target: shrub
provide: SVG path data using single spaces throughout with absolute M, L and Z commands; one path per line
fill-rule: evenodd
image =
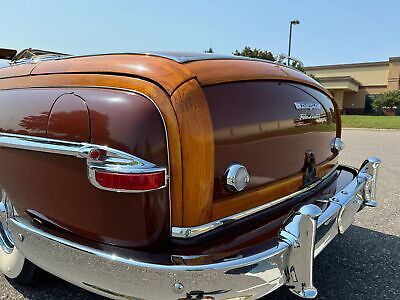
M 262 59 L 266 60 L 275 61 L 275 58 L 273 54 L 269 51 L 258 49 L 256 48 L 252 49 L 252 48 L 248 46 L 244 46 L 246 47 L 242 50 L 241 51 L 237 50 L 234 53 L 233 51 L 233 55 L 240 56 L 246 56 L 246 57 Z
M 384 109 L 396 109 L 400 104 L 400 91 L 396 90 L 392 91 L 390 91 L 386 92 L 379 96 L 374 99 L 372 103 L 373 108 L 377 111 Z

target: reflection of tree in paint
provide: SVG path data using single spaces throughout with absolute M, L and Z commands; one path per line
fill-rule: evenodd
M 160 162 L 166 161 L 166 148 L 163 137 L 163 131 L 159 132 L 157 124 L 149 124 L 147 130 L 143 130 L 143 126 L 132 132 L 132 138 L 128 141 L 119 141 L 112 137 L 109 127 L 109 116 L 95 111 L 90 111 L 90 121 L 87 111 L 81 110 L 66 112 L 53 112 L 50 117 L 50 120 L 47 112 L 43 112 L 37 115 L 32 115 L 24 117 L 14 128 L 0 128 L 0 132 L 15 134 L 27 135 L 52 138 L 69 141 L 82 142 L 89 142 L 97 144 L 104 145 L 132 154 L 151 161 Z
M 109 119 L 107 115 L 95 111 L 91 112 L 91 118 L 92 124 L 90 124 L 89 117 L 87 111 L 81 110 L 75 110 L 77 111 L 65 112 L 60 112 L 52 113 L 49 120 L 48 113 L 43 112 L 38 115 L 33 115 L 25 117 L 17 124 L 26 130 L 8 130 L 1 129 L 1 131 L 8 133 L 36 135 L 41 133 L 50 138 L 60 139 L 79 142 L 91 142 L 90 127 L 95 128 L 96 132 L 96 140 L 100 140 L 105 144 L 125 151 L 128 147 L 110 138 L 110 133 L 108 127 Z
M 47 137 L 51 138 L 68 140 L 69 141 L 86 142 L 90 142 L 90 125 L 88 111 L 80 110 L 68 112 L 61 112 L 51 113 L 48 124 Z
M 32 133 L 37 132 L 41 132 L 45 133 L 46 131 L 48 119 L 48 114 L 47 112 L 43 112 L 38 115 L 34 116 L 27 116 L 22 119 L 19 123 L 18 125 L 23 128 L 24 128 L 29 131 L 28 132 Z
M 105 114 L 92 110 L 90 113 L 90 121 L 92 132 L 90 141 L 99 144 L 108 146 L 122 151 L 129 152 L 132 150 L 129 146 L 118 141 L 112 138 L 112 135 L 109 128 L 109 116 Z

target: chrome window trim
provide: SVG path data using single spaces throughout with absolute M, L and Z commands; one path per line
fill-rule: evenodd
M 9 64 L 10 67 L 14 66 L 26 64 L 37 64 L 41 62 L 50 61 L 52 61 L 64 59 L 69 57 L 73 57 L 74 56 L 64 55 L 66 56 L 54 55 L 42 55 L 40 56 L 39 56 L 31 58 L 26 58 L 15 61 L 11 61 Z
M 318 180 L 310 185 L 298 191 L 265 204 L 247 210 L 242 212 L 207 223 L 202 225 L 190 227 L 172 227 L 172 236 L 176 238 L 182 238 L 186 239 L 195 237 L 211 231 L 222 226 L 226 225 L 257 213 L 276 205 L 281 203 L 300 194 L 304 193 L 314 188 L 323 181 L 330 176 L 337 170 L 338 164 L 336 164 L 331 171 L 330 171 Z
M 139 174 L 157 172 L 165 172 L 165 182 L 159 189 L 166 187 L 168 180 L 168 175 L 167 168 L 158 166 L 152 163 L 130 154 L 110 147 L 89 143 L 75 142 L 39 137 L 15 134 L 4 133 L 0 133 L 0 148 L 9 148 L 32 151 L 78 157 L 76 158 L 86 159 L 88 171 L 88 178 L 91 184 L 100 189 L 110 191 L 130 193 L 134 193 L 150 191 L 156 189 L 142 190 L 134 190 L 112 189 L 101 186 L 97 181 L 95 175 L 96 170 L 113 173 L 132 174 Z M 90 153 L 95 150 L 104 150 L 106 154 L 102 159 L 94 159 L 90 157 Z
M 14 56 L 10 62 L 11 66 L 15 65 L 33 63 L 38 63 L 42 61 L 55 60 L 64 58 L 69 57 L 72 55 L 44 50 L 28 48 L 21 51 Z

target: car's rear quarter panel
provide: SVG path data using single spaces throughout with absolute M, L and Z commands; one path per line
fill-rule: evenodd
M 118 193 L 101 190 L 92 186 L 87 178 L 87 169 L 85 160 L 68 156 L 2 148 L 0 152 L 0 181 L 3 189 L 12 200 L 19 213 L 26 215 L 61 230 L 65 230 L 96 241 L 127 247 L 140 247 L 163 244 L 169 235 L 170 221 L 169 188 L 139 193 Z M 30 88 L 0 91 L 0 110 L 4 115 L 1 119 L 2 132 L 54 138 L 105 145 L 130 153 L 161 166 L 168 166 L 167 138 L 162 116 L 152 101 L 142 95 L 121 91 L 93 88 L 55 88 Z M 88 119 L 84 115 L 89 112 L 90 135 L 82 133 L 87 126 Z

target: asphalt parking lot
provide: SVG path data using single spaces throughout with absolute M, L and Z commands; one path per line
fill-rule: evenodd
M 383 163 L 380 169 L 378 187 L 379 207 L 374 209 L 366 208 L 357 215 L 354 225 L 342 236 L 336 238 L 316 259 L 314 266 L 314 283 L 320 293 L 318 299 L 400 299 L 400 208 L 399 204 L 400 198 L 400 131 L 382 130 L 378 131 L 364 130 L 344 130 L 343 137 L 346 147 L 341 156 L 341 163 L 358 167 L 365 158 L 372 155 L 380 157 Z M 297 299 L 283 288 L 262 300 L 289 299 Z
M 348 165 L 359 166 L 366 157 L 374 155 L 380 157 L 383 161 L 378 185 L 379 207 L 375 209 L 366 208 L 359 213 L 353 226 L 348 230 L 344 236 L 338 237 L 317 258 L 315 264 L 314 278 L 315 284 L 319 291 L 319 299 L 400 299 L 400 162 L 400 131 L 382 130 L 344 130 L 343 137 L 346 147 L 341 156 L 341 162 Z M 0 299 L 102 299 L 102 298 L 71 285 L 46 273 L 42 273 L 38 282 L 34 288 L 26 288 L 9 281 L 0 275 Z M 262 299 L 264 300 L 287 299 L 298 299 L 290 294 L 284 287 Z

